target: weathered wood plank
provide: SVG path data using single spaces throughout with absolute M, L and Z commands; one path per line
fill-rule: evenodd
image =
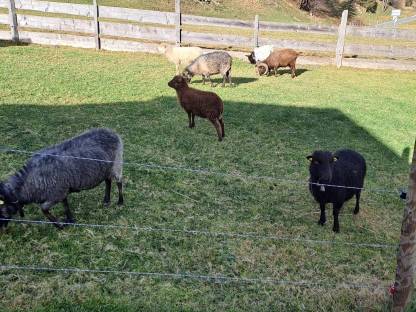
M 87 33 L 94 33 L 94 28 L 93 21 L 68 18 L 56 18 L 52 17 L 38 16 L 22 14 L 17 14 L 17 19 L 19 27 L 24 27 L 37 28 L 47 30 L 66 31 L 70 32 Z
M 100 49 L 100 24 L 98 17 L 99 19 L 99 8 L 97 4 L 97 0 L 93 0 L 93 18 L 94 24 L 93 22 L 94 28 L 94 34 L 96 46 L 96 49 Z
M 255 48 L 259 46 L 259 15 L 255 15 L 254 25 L 253 42 L 253 48 Z
M 119 19 L 137 22 L 142 23 L 153 23 L 167 25 L 175 25 L 175 13 L 171 12 L 163 12 L 146 10 L 134 9 L 115 7 L 103 6 L 99 6 L 100 17 L 105 18 L 110 18 Z
M 241 28 L 252 29 L 253 25 L 252 21 L 246 21 L 233 19 L 229 19 L 209 17 L 182 14 L 182 25 L 198 25 L 207 26 L 228 27 Z
M 392 46 L 370 45 L 354 44 L 350 44 L 345 46 L 344 53 L 353 55 L 362 56 L 375 56 L 391 58 L 416 58 L 416 48 L 411 48 Z
M 93 16 L 93 10 L 92 5 L 74 4 L 43 1 L 31 0 L 30 1 L 26 0 L 15 0 L 16 9 L 31 10 L 43 12 L 56 13 L 68 14 L 91 17 Z
M 19 38 L 21 42 L 41 44 L 50 45 L 60 45 L 76 47 L 85 48 L 95 48 L 95 44 L 94 37 L 82 36 L 64 34 L 50 33 L 35 32 L 27 31 L 19 31 Z
M 241 36 L 225 35 L 221 34 L 207 33 L 200 33 L 183 31 L 182 34 L 182 42 L 184 43 L 208 45 L 223 46 L 239 47 L 252 48 L 252 38 Z
M 342 62 L 345 44 L 346 29 L 348 16 L 348 10 L 344 10 L 342 14 L 341 21 L 338 32 L 338 37 L 336 49 L 336 65 L 338 69 L 342 66 Z
M 101 38 L 101 46 L 102 50 L 117 51 L 140 52 L 159 53 L 157 48 L 158 44 L 140 42 L 114 39 L 105 38 Z
M 416 40 L 416 32 L 412 30 L 405 30 L 389 29 L 369 27 L 361 27 L 347 26 L 347 35 L 352 36 L 367 37 L 372 38 L 376 38 L 393 39 Z
M 175 42 L 175 30 L 168 28 L 144 27 L 132 24 L 128 24 L 107 22 L 100 22 L 100 33 L 101 35 L 131 38 L 151 40 L 160 41 L 164 41 Z
M 369 59 L 347 58 L 343 58 L 343 66 L 358 68 L 369 69 L 384 69 L 399 70 L 412 71 L 416 71 L 416 61 L 408 61 L 386 60 L 375 60 Z
M 0 24 L 4 24 L 8 25 L 9 24 L 8 15 L 9 14 L 0 14 Z
M 260 29 L 263 31 L 288 31 L 303 32 L 310 33 L 323 34 L 336 35 L 337 31 L 336 27 L 320 25 L 298 24 L 281 23 L 273 22 L 260 22 Z
M 259 38 L 259 45 L 272 45 L 279 49 L 289 48 L 294 49 L 300 52 L 305 51 L 314 51 L 327 52 L 331 52 L 335 51 L 336 45 L 332 43 L 319 42 L 309 41 L 285 40 L 271 39 L 263 38 Z
M 11 40 L 11 36 L 10 31 L 4 31 L 0 30 L 0 40 Z
M 181 44 L 181 0 L 175 0 L 175 42 L 176 46 L 180 46 Z
M 15 2 L 14 0 L 8 0 L 8 14 L 10 27 L 12 39 L 13 42 L 18 42 L 19 40 L 18 29 L 16 13 Z

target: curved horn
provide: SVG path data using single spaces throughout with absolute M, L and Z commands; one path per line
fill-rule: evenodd
M 269 71 L 269 68 L 267 64 L 265 63 L 258 63 L 256 67 L 259 74 L 260 75 L 259 67 L 260 69 L 260 67 L 264 67 L 265 69 L 264 75 L 267 75 Z

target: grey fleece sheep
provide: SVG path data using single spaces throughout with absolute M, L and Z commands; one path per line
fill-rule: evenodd
M 211 83 L 211 87 L 213 84 L 210 78 L 210 75 L 219 74 L 223 75 L 223 81 L 222 85 L 224 88 L 226 77 L 231 87 L 232 84 L 231 79 L 231 75 L 232 57 L 226 52 L 213 52 L 201 55 L 193 61 L 190 65 L 186 67 L 182 75 L 190 82 L 194 75 L 202 75 L 203 83 L 204 85 L 206 77 Z
M 75 223 L 74 219 L 70 210 L 67 198 L 70 193 L 91 189 L 105 181 L 106 185 L 104 200 L 105 205 L 110 202 L 111 180 L 116 179 L 119 193 L 118 205 L 123 204 L 122 185 L 122 172 L 123 146 L 121 138 L 111 129 L 92 129 L 80 135 L 53 146 L 41 150 L 34 155 L 19 171 L 4 182 L 0 182 L 0 218 L 8 219 L 18 212 L 24 217 L 23 208 L 26 204 L 35 203 L 39 204 L 45 216 L 59 228 L 64 227 L 53 214 L 48 210 L 61 201 L 64 205 L 66 218 L 64 223 Z M 7 225 L 8 220 L 0 220 L 0 228 Z M 99 159 L 100 161 L 84 159 L 86 158 Z

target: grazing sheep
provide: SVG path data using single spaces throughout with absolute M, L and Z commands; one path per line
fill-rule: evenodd
M 175 64 L 176 68 L 176 74 L 180 74 L 180 66 L 186 67 L 188 65 L 198 57 L 203 54 L 203 50 L 198 47 L 179 47 L 173 46 L 166 44 L 162 44 L 158 46 L 158 51 L 166 56 L 169 61 Z
M 248 55 L 246 55 L 249 60 L 250 63 L 252 64 L 256 64 L 257 62 L 261 62 L 265 60 L 273 51 L 274 48 L 273 45 L 265 45 L 256 48 Z
M 256 65 L 256 69 L 259 74 L 260 75 L 264 74 L 268 74 L 270 70 L 274 70 L 276 76 L 278 67 L 290 67 L 293 79 L 296 75 L 295 71 L 296 69 L 296 59 L 301 54 L 291 49 L 285 49 L 283 50 L 276 50 L 271 53 L 263 62 L 258 62 Z
M 231 75 L 232 57 L 226 52 L 219 51 L 205 54 L 200 56 L 196 59 L 188 66 L 186 68 L 183 74 L 184 77 L 186 77 L 189 83 L 194 75 L 202 75 L 204 85 L 206 77 L 211 83 L 211 87 L 213 84 L 210 78 L 210 75 L 219 74 L 223 75 L 223 81 L 222 86 L 225 87 L 225 80 L 227 76 L 230 87 L 232 84 L 231 79 Z
M 334 220 L 333 229 L 334 232 L 339 232 L 339 226 L 338 215 L 340 210 L 344 203 L 350 199 L 355 195 L 356 199 L 354 214 L 358 214 L 359 210 L 359 203 L 361 191 L 366 173 L 366 163 L 364 157 L 355 151 L 349 150 L 340 150 L 333 153 L 326 151 L 316 151 L 311 155 L 306 157 L 310 162 L 309 172 L 310 170 L 309 189 L 314 198 L 320 205 L 321 215 L 317 224 L 324 225 L 326 221 L 325 208 L 326 203 L 333 203 L 333 216 Z M 344 187 L 327 186 L 329 185 L 346 186 Z
M 106 184 L 104 200 L 104 204 L 109 204 L 112 178 L 116 180 L 119 193 L 118 205 L 123 204 L 122 185 L 122 172 L 123 146 L 121 138 L 114 132 L 108 129 L 92 129 L 80 135 L 53 146 L 41 150 L 29 159 L 25 166 L 6 181 L 0 184 L 0 218 L 8 219 L 18 212 L 23 217 L 23 208 L 25 204 L 35 203 L 39 204 L 44 215 L 59 228 L 63 228 L 56 217 L 50 213 L 50 209 L 59 202 L 63 202 L 66 218 L 63 223 L 75 223 L 74 219 L 70 210 L 67 198 L 70 193 L 77 192 L 94 188 L 104 181 Z M 0 219 L 0 227 L 5 227 L 9 221 Z M 88 159 L 99 159 L 99 161 Z
M 217 132 L 219 141 L 222 141 L 225 135 L 224 131 L 223 112 L 223 103 L 220 97 L 216 94 L 212 92 L 208 92 L 195 89 L 189 87 L 185 78 L 178 75 L 168 82 L 168 86 L 176 90 L 178 101 L 179 103 L 188 114 L 189 124 L 189 128 L 195 127 L 195 123 L 194 119 L 196 115 L 203 118 L 208 118 L 215 127 Z

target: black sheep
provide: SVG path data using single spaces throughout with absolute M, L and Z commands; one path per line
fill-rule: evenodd
M 354 214 L 358 214 L 359 210 L 359 203 L 361 190 L 363 187 L 366 170 L 366 163 L 364 157 L 355 151 L 345 149 L 337 151 L 334 154 L 328 151 L 316 151 L 311 155 L 306 158 L 311 161 L 309 169 L 310 173 L 309 188 L 311 193 L 315 199 L 320 205 L 321 212 L 318 224 L 324 225 L 326 221 L 325 206 L 328 202 L 333 204 L 333 215 L 334 219 L 333 232 L 340 232 L 338 218 L 339 212 L 344 203 L 350 199 L 355 195 L 356 199 Z M 329 185 L 337 185 L 335 186 L 327 186 Z

